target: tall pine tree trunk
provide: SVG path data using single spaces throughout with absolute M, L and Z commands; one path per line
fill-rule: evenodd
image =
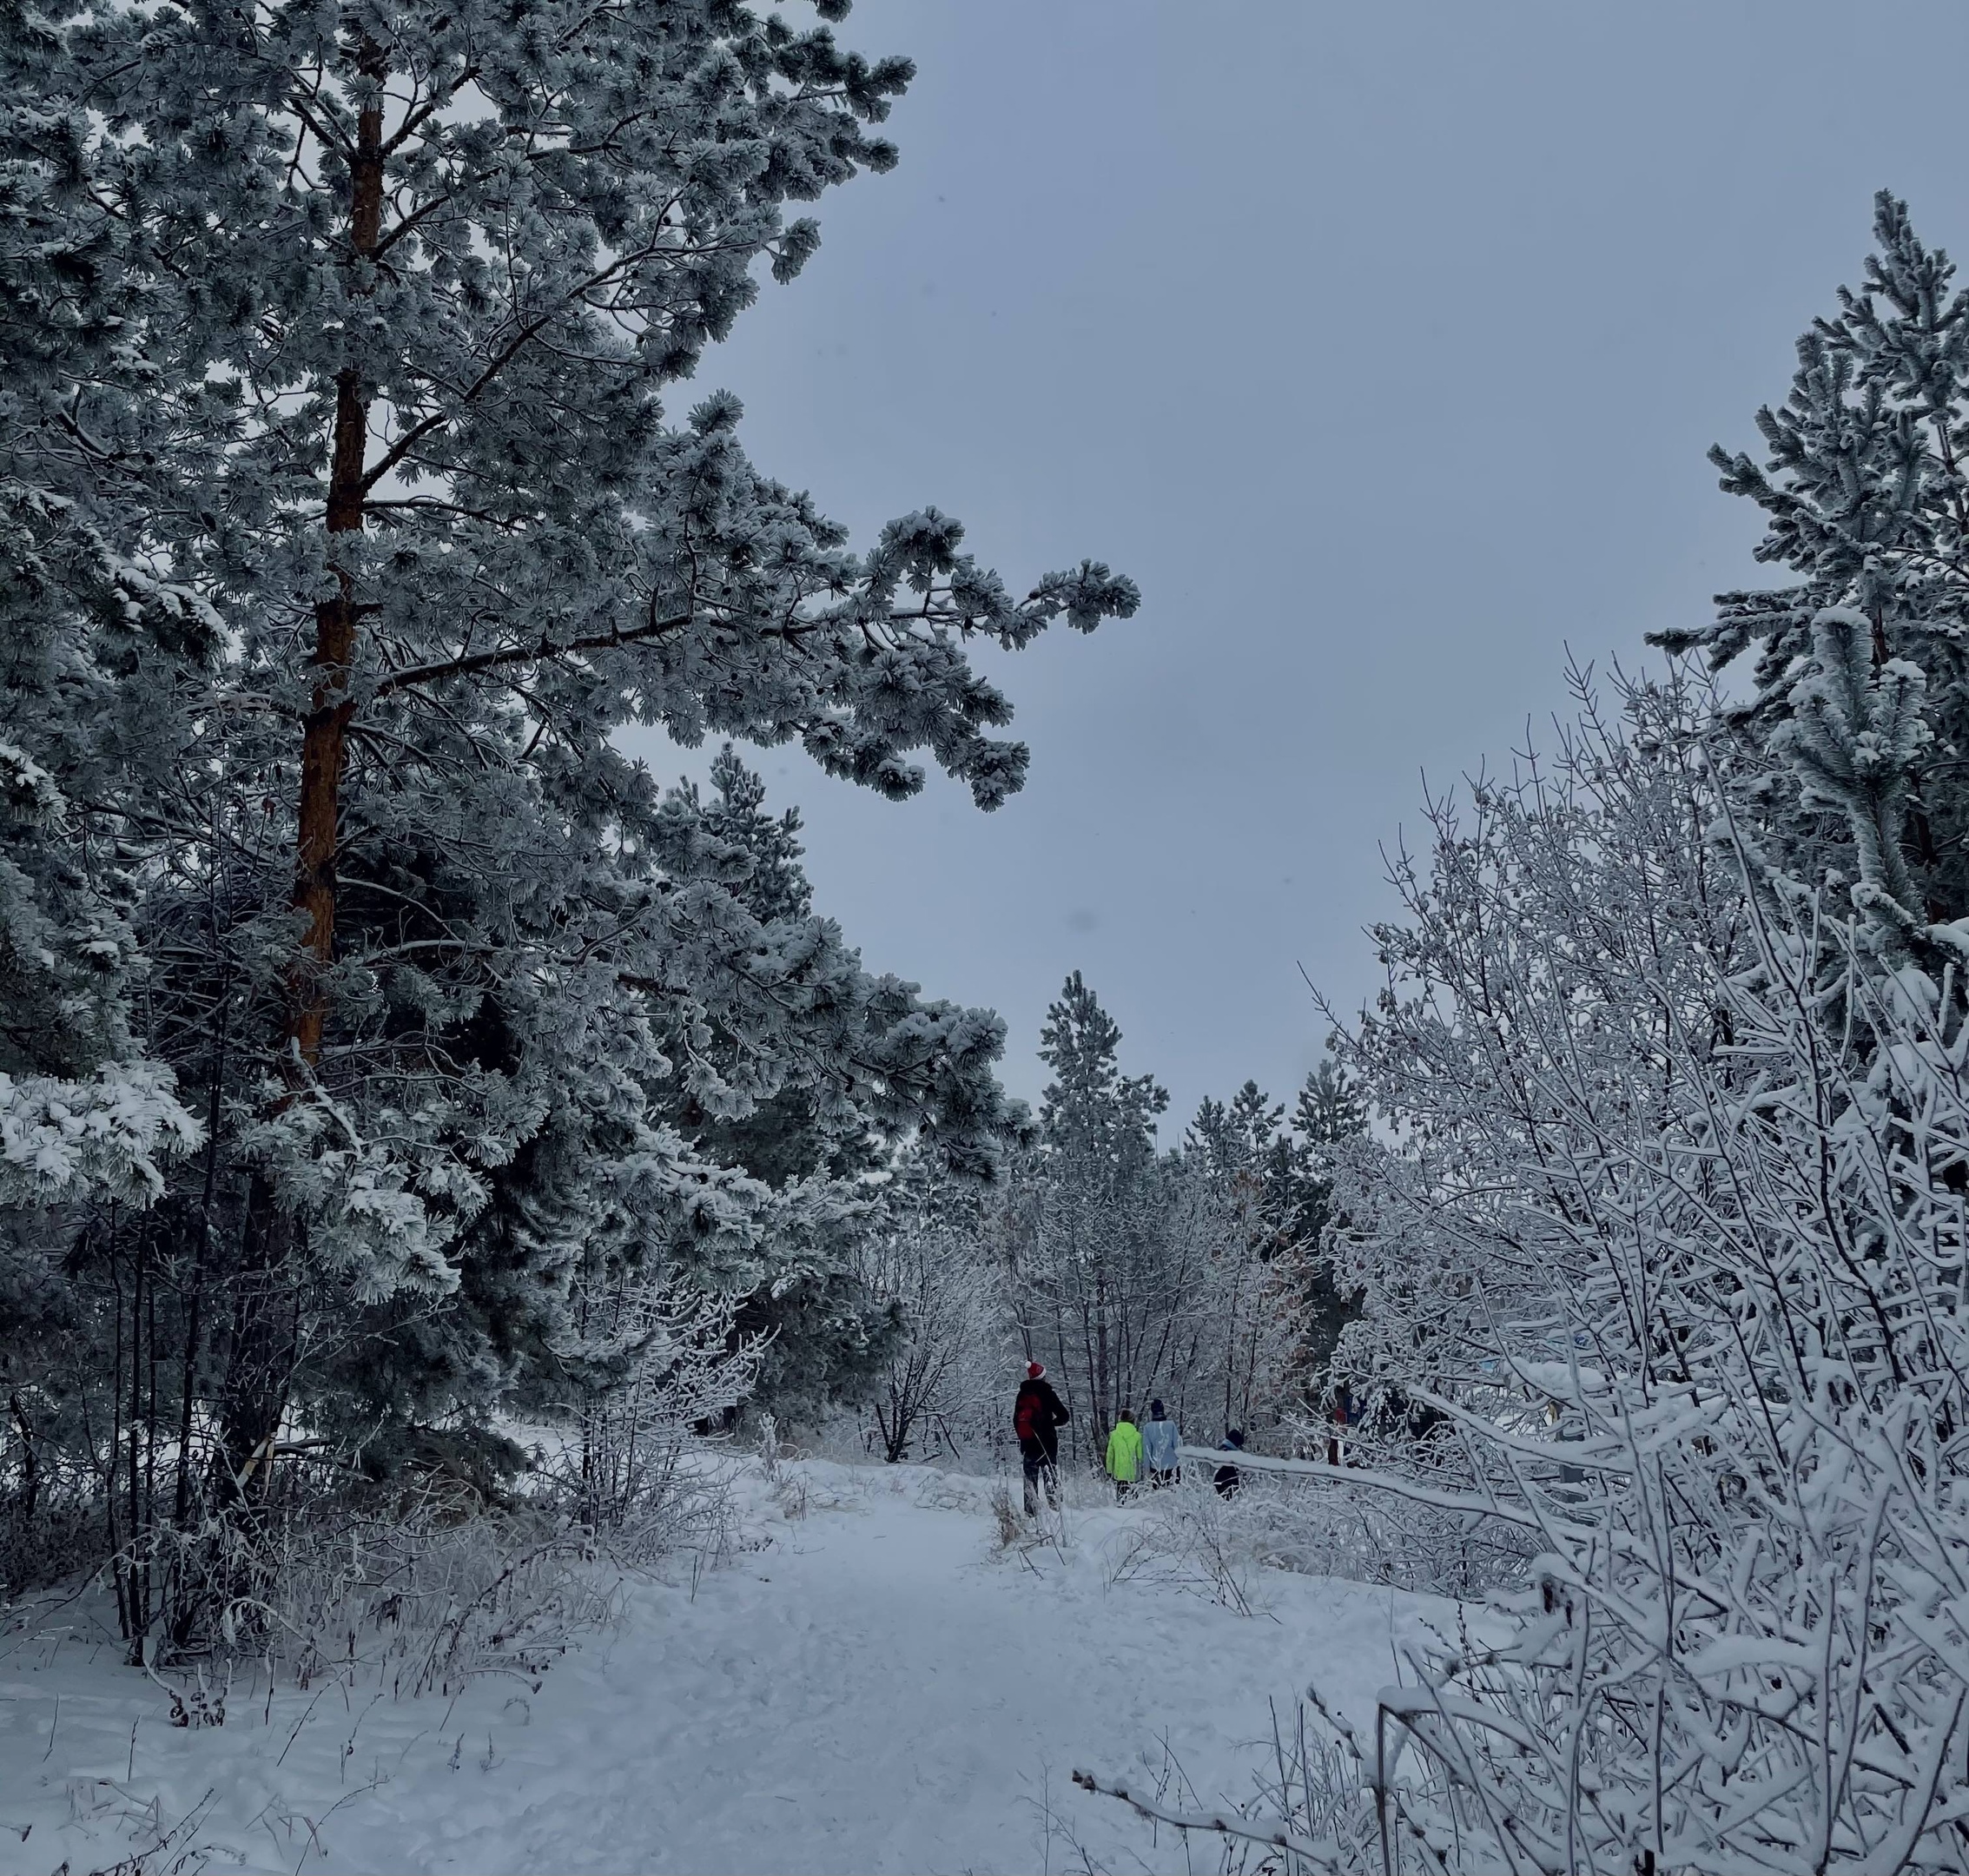
M 286 1101 L 312 1075 L 320 1060 L 328 1013 L 327 975 L 334 955 L 340 811 L 359 614 L 354 571 L 338 554 L 338 544 L 363 531 L 366 516 L 365 471 L 370 398 L 360 366 L 351 358 L 338 372 L 326 512 L 331 591 L 315 608 L 314 684 L 303 729 L 293 907 L 306 916 L 301 950 L 288 974 L 285 1031 Z M 221 1448 L 228 1476 L 221 1483 L 235 1500 L 264 1492 L 273 1442 L 286 1409 L 298 1346 L 296 1296 L 305 1225 L 281 1207 L 266 1175 L 255 1172 L 249 1194 L 228 1377 L 221 1400 Z M 348 265 L 352 300 L 372 291 L 367 271 L 378 252 L 381 232 L 385 160 L 380 86 L 388 68 L 380 47 L 365 36 L 357 53 L 358 71 L 379 90 L 358 114 L 356 143 L 349 156 Z
M 358 364 L 351 358 L 339 371 L 326 516 L 329 571 L 335 587 L 316 607 L 315 684 L 304 730 L 297 832 L 298 860 L 293 903 L 307 918 L 303 945 L 289 988 L 288 1039 L 300 1068 L 313 1069 L 319 1059 L 328 1012 L 324 974 L 333 962 L 336 914 L 336 871 L 340 788 L 346 761 L 347 725 L 353 709 L 347 692 L 354 660 L 359 610 L 353 570 L 337 558 L 338 543 L 364 529 L 367 492 L 364 480 L 370 397 Z M 352 300 L 373 290 L 367 273 L 379 249 L 385 176 L 380 91 L 374 102 L 359 114 L 357 143 L 350 162 L 349 261 Z M 380 85 L 387 69 L 380 49 L 366 37 L 358 54 L 360 76 Z

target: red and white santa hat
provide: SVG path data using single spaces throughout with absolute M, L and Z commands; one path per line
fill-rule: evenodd
M 1035 1360 L 1027 1364 L 1027 1379 L 1037 1379 L 1042 1377 L 1046 1371 L 1042 1364 Z

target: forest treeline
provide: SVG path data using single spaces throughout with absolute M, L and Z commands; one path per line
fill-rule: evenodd
M 1150 1074 L 1123 1074 L 1119 1027 L 1076 971 L 1047 1011 L 1038 1052 L 1049 1074 L 1039 1112 L 988 1183 L 937 1178 L 912 1151 L 899 1157 L 862 1246 L 860 1267 L 872 1293 L 895 1300 L 895 1339 L 870 1379 L 869 1447 L 887 1458 L 1013 1455 L 1010 1384 L 1036 1359 L 1071 1412 L 1060 1445 L 1068 1462 L 1096 1468 L 1120 1414 L 1141 1417 L 1161 1397 L 1179 1426 L 1214 1443 L 1229 1430 L 1260 1429 L 1287 1443 L 1336 1405 L 1332 1356 L 1350 1309 L 1321 1246 L 1331 1209 L 1333 1149 L 1362 1132 L 1366 1115 L 1345 1073 L 1329 1059 L 1307 1077 L 1290 1113 L 1249 1080 L 1227 1102 L 1207 1098 L 1173 1146 L 1158 1146 L 1167 1095 Z

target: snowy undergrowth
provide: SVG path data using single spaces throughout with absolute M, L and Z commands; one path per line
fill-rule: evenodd
M 64 1839 L 61 1867 L 156 1872 L 260 1865 L 240 1838 L 297 1869 L 319 1852 L 322 1820 L 389 1779 L 380 1757 L 353 1781 L 360 1740 L 402 1730 L 376 1723 L 386 1706 L 420 1719 L 420 1739 L 436 1714 L 485 1707 L 473 1690 L 499 1688 L 501 1720 L 528 1708 L 552 1668 L 611 1630 L 638 1585 L 688 1582 L 769 1539 L 745 1529 L 736 1461 L 710 1450 L 671 1453 L 661 1489 L 644 1491 L 628 1514 L 602 1529 L 571 1520 L 551 1496 L 494 1509 L 470 1496 L 423 1489 L 395 1503 L 330 1516 L 324 1508 L 219 1545 L 187 1543 L 177 1563 L 240 1586 L 226 1602 L 222 1644 L 201 1657 L 149 1657 L 135 1678 L 111 1591 L 100 1574 L 0 1608 L 0 1714 L 16 1727 L 36 1702 L 34 1678 L 52 1688 L 46 1743 L 33 1780 L 44 1812 L 64 1741 L 74 1751 L 108 1709 L 129 1732 L 122 1776 L 105 1760 L 65 1774 L 55 1834 L 78 1834 L 89 1846 L 78 1859 Z M 227 1738 L 196 1756 L 254 1768 L 229 1784 L 221 1771 L 202 1793 L 146 1786 L 138 1773 L 138 1741 L 146 1728 Z M 261 1777 L 273 1741 L 273 1770 L 320 1760 L 333 1732 L 338 1788 L 300 1807 L 287 1802 L 279 1779 Z M 18 1767 L 0 1778 L 0 1833 L 17 1833 L 26 1871 L 43 1866 L 25 1847 L 51 1820 L 22 1806 Z M 236 1799 L 265 1785 L 266 1800 L 246 1815 Z M 488 1727 L 485 1770 L 498 1761 Z M 460 1733 L 452 1755 L 461 1765 L 467 1743 Z
M 996 1543 L 993 1480 L 919 1468 L 782 1461 L 773 1479 L 754 1466 L 736 1483 L 743 1526 L 722 1569 L 673 1568 L 625 1587 L 611 1624 L 569 1637 L 544 1672 L 469 1675 L 451 1693 L 417 1695 L 344 1675 L 301 1688 L 236 1671 L 221 1727 L 173 1727 L 167 1693 L 119 1662 L 113 1611 L 80 1599 L 14 1627 L 0 1648 L 0 1875 L 125 1868 L 319 1872 L 397 1869 L 688 1871 L 1189 1869 L 1180 1838 L 1071 1784 L 1081 1764 L 1214 1806 L 1259 1800 L 1251 1769 L 1270 1734 L 1269 1699 L 1285 1714 L 1310 1681 L 1346 1714 L 1371 1715 L 1396 1655 L 1443 1606 L 1358 1585 L 1267 1573 L 1269 1614 L 1249 1618 L 1168 1582 L 1128 1580 L 1113 1564 L 1151 1512 L 1144 1501 L 1116 1508 L 1091 1480 L 1074 1483 L 1060 1535 L 1022 1556 Z M 1198 1843 L 1195 1867 L 1212 1867 L 1216 1850 Z
M 1247 1469 L 1239 1494 L 1228 1500 L 1215 1493 L 1205 1477 L 1186 1478 L 1179 1489 L 1155 1493 L 1123 1566 L 1131 1573 L 1156 1575 L 1202 1587 L 1236 1607 L 1268 1569 L 1430 1594 L 1475 1596 L 1523 1579 L 1529 1550 L 1514 1529 L 1474 1522 L 1468 1516 L 1387 1498 L 1328 1481 L 1307 1478 L 1276 1479 Z

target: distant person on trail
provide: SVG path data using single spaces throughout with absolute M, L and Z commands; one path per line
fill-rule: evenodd
M 1142 1436 L 1128 1411 L 1120 1411 L 1107 1447 L 1106 1468 L 1115 1483 L 1117 1502 L 1126 1502 L 1131 1488 L 1140 1477 L 1143 1447 Z
M 1179 1476 L 1178 1453 L 1179 1436 L 1176 1424 L 1166 1417 L 1164 1404 L 1160 1398 L 1151 1401 L 1149 1418 L 1141 1432 L 1148 1481 L 1153 1490 L 1175 1483 Z
M 1040 1362 L 1031 1361 L 1014 1403 L 1014 1431 L 1020 1445 L 1024 1478 L 1023 1499 L 1026 1516 L 1035 1516 L 1039 1506 L 1039 1487 L 1042 1478 L 1047 1502 L 1057 1509 L 1060 1503 L 1057 1468 L 1058 1428 L 1070 1421 L 1070 1412 L 1045 1378 L 1045 1369 Z
M 1216 1470 L 1213 1483 L 1218 1494 L 1227 1499 L 1235 1496 L 1241 1488 L 1241 1474 L 1234 1462 L 1219 1464 Z M 1244 1450 L 1245 1437 L 1242 1430 L 1230 1429 L 1219 1450 L 1227 1453 L 1239 1453 Z

